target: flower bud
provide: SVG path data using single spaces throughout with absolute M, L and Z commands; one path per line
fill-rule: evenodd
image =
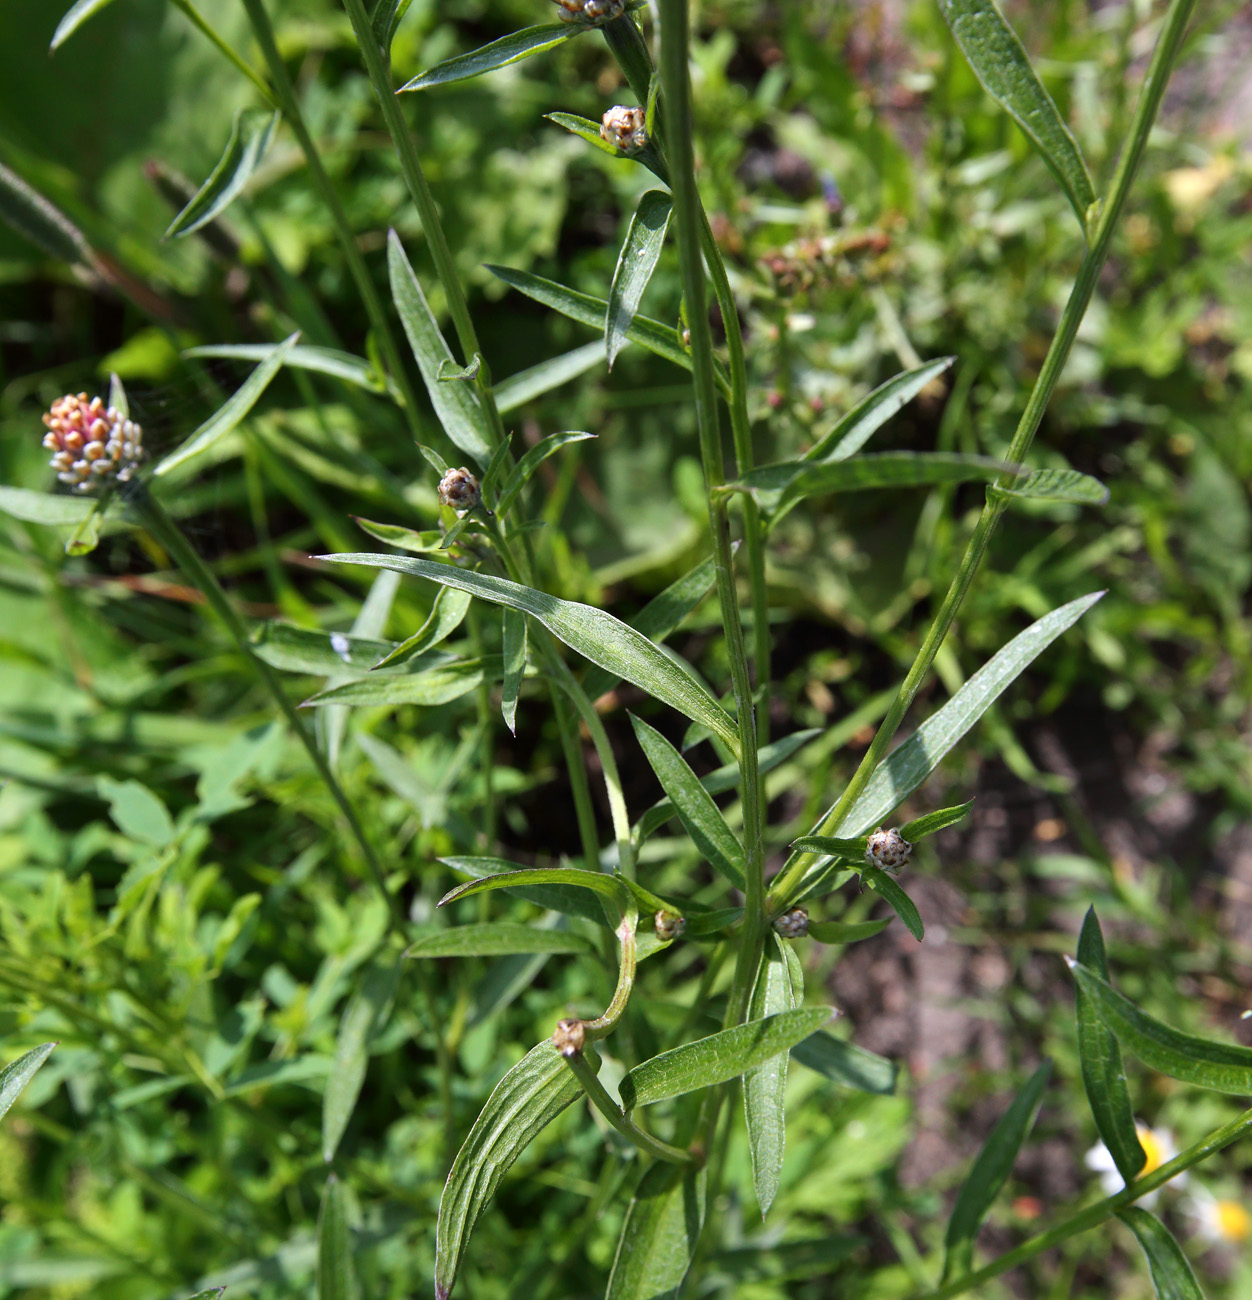
M 585 1044 L 584 1022 L 577 1018 L 569 1018 L 560 1020 L 552 1036 L 552 1042 L 562 1057 L 571 1057 L 581 1052 Z
M 883 870 L 896 873 L 908 863 L 912 849 L 911 843 L 903 838 L 896 827 L 886 829 L 881 828 L 868 837 L 865 856 L 868 863 Z
M 792 939 L 802 937 L 808 933 L 809 923 L 809 917 L 807 912 L 802 906 L 791 909 L 775 918 L 773 922 L 773 927 L 776 932 L 783 937 Z
M 678 914 L 664 910 L 660 910 L 655 913 L 654 927 L 657 937 L 664 942 L 668 942 L 680 937 L 686 930 L 687 923 L 685 918 Z
M 627 9 L 627 0 L 556 0 L 561 12 L 559 16 L 563 21 L 576 22 L 584 25 L 597 26 L 620 16 Z
M 121 483 L 127 480 L 143 456 L 141 428 L 111 407 L 106 408 L 101 397 L 88 398 L 86 393 L 60 397 L 42 418 L 48 430 L 43 439 L 43 446 L 54 453 L 50 461 L 59 481 L 70 484 L 76 491 L 85 492 L 112 476 Z
M 601 138 L 623 152 L 631 153 L 643 148 L 648 142 L 645 110 L 640 107 L 617 105 L 603 114 L 600 130 Z
M 454 509 L 459 517 L 464 515 L 481 504 L 480 486 L 477 478 L 465 467 L 449 470 L 439 482 L 438 492 L 440 503 Z

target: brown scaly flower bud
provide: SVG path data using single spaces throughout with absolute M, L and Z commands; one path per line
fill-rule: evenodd
M 912 849 L 911 843 L 903 838 L 896 827 L 886 829 L 881 828 L 868 837 L 865 856 L 868 863 L 883 870 L 896 873 L 908 863 Z
M 808 933 L 809 923 L 809 917 L 807 912 L 802 906 L 791 909 L 775 918 L 773 922 L 773 928 L 782 937 L 792 939 L 803 937 Z
M 115 408 L 107 407 L 99 396 L 88 399 L 86 392 L 59 398 L 42 418 L 48 430 L 43 440 L 44 447 L 54 452 L 51 463 L 59 481 L 70 484 L 75 491 L 87 492 L 110 477 L 122 482 L 127 480 L 143 456 L 142 431 L 138 425 L 122 416 Z
M 440 481 L 438 491 L 440 503 L 454 509 L 459 517 L 464 515 L 481 504 L 480 486 L 477 478 L 464 467 L 449 470 Z
M 552 1042 L 562 1057 L 571 1057 L 582 1051 L 585 1044 L 584 1021 L 575 1017 L 560 1020 L 552 1036 Z
M 658 938 L 664 942 L 669 942 L 679 937 L 685 932 L 687 924 L 685 917 L 675 913 L 661 910 L 656 912 L 654 920 L 654 929 Z
M 625 153 L 636 152 L 648 143 L 645 109 L 638 107 L 617 105 L 603 114 L 600 130 L 601 138 Z
M 595 26 L 616 18 L 626 11 L 628 0 L 555 0 L 559 7 L 561 20 Z

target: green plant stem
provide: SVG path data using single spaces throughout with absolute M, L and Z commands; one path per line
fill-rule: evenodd
M 1181 1173 L 1228 1146 L 1252 1130 L 1252 1108 L 1238 1118 L 1151 1173 L 1115 1194 L 1079 1212 L 1059 1225 L 1032 1238 L 983 1267 L 921 1296 L 917 1300 L 946 1300 L 971 1290 L 1072 1237 L 1106 1222 L 1120 1211 L 1167 1183 Z
M 190 0 L 171 0 L 172 4 L 199 30 L 232 65 L 250 81 L 271 109 L 279 109 L 279 103 L 272 89 L 260 74 L 235 51 L 208 22 Z
M 489 855 L 493 852 L 496 839 L 496 813 L 493 787 L 494 749 L 492 734 L 491 690 L 485 679 L 477 688 L 476 699 L 485 816 L 483 827 L 484 853 Z M 480 619 L 482 612 L 481 604 L 472 604 L 469 613 L 469 629 L 474 656 L 481 660 L 485 654 Z
M 1004 459 L 1009 464 L 1023 463 L 1063 369 L 1109 253 L 1114 228 L 1124 206 L 1196 0 L 1173 0 L 1150 64 L 1107 199 L 1103 203 L 1092 239 L 1083 260 L 1060 322 Z M 958 570 L 897 695 L 850 782 L 815 834 L 839 834 L 844 820 L 884 756 L 950 628 L 1008 502 L 999 491 L 1011 482 L 1004 476 L 988 489 L 987 498 Z M 795 854 L 777 878 L 770 897 L 771 914 L 788 906 L 790 894 L 817 855 Z
M 586 870 L 599 871 L 599 840 L 586 772 L 582 757 L 577 721 L 570 713 L 570 705 L 560 692 L 553 690 L 551 696 L 556 716 L 558 735 L 561 742 L 567 767 L 571 775 L 571 790 Z M 575 773 L 580 779 L 574 780 Z
M 283 62 L 262 0 L 243 0 L 257 41 L 270 73 L 279 107 L 295 133 L 315 184 L 330 215 L 348 266 L 387 364 L 400 391 L 406 416 L 415 439 L 421 441 L 422 431 L 418 416 L 415 393 L 377 290 L 366 266 L 341 201 L 325 168 L 302 115 L 293 85 Z
M 728 1025 L 740 1023 L 745 1013 L 761 956 L 765 922 L 763 823 L 754 705 L 735 580 L 726 505 L 715 490 L 725 482 L 713 362 L 713 344 L 707 315 L 701 232 L 702 214 L 695 182 L 688 61 L 688 14 L 686 0 L 661 0 L 661 74 L 665 108 L 665 141 L 671 176 L 674 221 L 684 291 L 689 315 L 697 423 L 708 498 L 716 581 L 730 664 L 740 743 L 740 763 L 746 866 L 745 913 L 726 1019 Z
M 598 1078 L 597 1074 L 581 1052 L 576 1052 L 564 1059 L 591 1101 L 613 1128 L 625 1137 L 644 1153 L 658 1159 L 677 1164 L 696 1164 L 696 1155 L 659 1140 L 639 1127 L 612 1098 Z

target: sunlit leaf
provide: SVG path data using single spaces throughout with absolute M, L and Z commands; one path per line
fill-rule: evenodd
M 898 830 L 902 838 L 913 843 L 963 820 L 973 806 L 973 799 L 960 805 L 936 810 L 901 825 Z
M 334 705 L 378 706 L 414 705 L 431 707 L 448 703 L 461 697 L 477 687 L 484 679 L 495 680 L 502 674 L 501 656 L 492 655 L 477 659 L 461 660 L 442 664 L 417 672 L 400 675 L 376 675 L 328 688 L 313 695 L 302 702 L 300 707 L 318 707 Z
M 543 461 L 568 444 L 595 438 L 593 434 L 576 431 L 571 431 L 549 435 L 527 451 L 513 468 L 501 491 L 496 508 L 497 513 L 503 515 L 510 509 L 518 495 Z
M 502 612 L 503 678 L 501 705 L 504 720 L 511 734 L 516 735 L 516 715 L 519 691 L 525 671 L 527 651 L 527 624 L 525 616 L 512 609 L 505 608 Z
M 285 354 L 284 365 L 294 369 L 301 369 L 339 379 L 352 385 L 373 392 L 385 391 L 395 398 L 399 390 L 390 378 L 381 375 L 371 363 L 350 353 L 330 348 L 310 345 L 296 345 Z M 272 350 L 270 346 L 261 344 L 217 344 L 198 346 L 185 350 L 183 354 L 187 358 L 230 359 L 252 361 L 263 361 Z
M 200 189 L 174 219 L 165 232 L 164 239 L 189 235 L 214 219 L 241 194 L 264 157 L 280 120 L 280 113 L 241 108 L 235 115 L 227 144 L 220 159 Z
M 329 633 L 268 620 L 253 632 L 252 645 L 258 657 L 279 670 L 322 676 L 343 672 L 345 668 L 362 672 L 370 671 L 395 648 L 395 643 L 353 636 L 345 633 Z
M 992 495 L 1010 501 L 1053 501 L 1084 505 L 1105 505 L 1109 498 L 1109 489 L 1096 478 L 1071 469 L 1044 469 L 1035 469 L 1027 476 L 1016 481 L 1012 487 L 992 489 Z
M 829 1079 L 856 1090 L 879 1095 L 891 1095 L 895 1091 L 898 1072 L 897 1063 L 820 1030 L 793 1046 L 790 1053 L 793 1059 Z
M 97 788 L 101 797 L 109 804 L 110 815 L 123 834 L 135 841 L 162 849 L 172 843 L 176 833 L 174 823 L 165 805 L 153 791 L 135 779 L 120 781 L 101 774 L 97 779 Z
M 451 927 L 420 936 L 409 946 L 404 955 L 408 958 L 428 958 L 500 956 L 521 953 L 545 953 L 554 954 L 587 953 L 593 951 L 592 945 L 583 936 L 562 930 L 544 929 L 508 922 L 490 922 Z
M 438 591 L 428 616 L 421 628 L 406 640 L 388 650 L 375 664 L 378 670 L 409 663 L 441 643 L 460 626 L 467 614 L 472 598 L 468 593 L 444 586 Z
M 623 912 L 634 907 L 630 893 L 623 880 L 613 875 L 574 868 L 533 868 L 498 874 L 487 875 L 456 887 L 438 901 L 441 906 L 478 894 L 499 889 L 525 886 L 562 885 L 589 890 L 611 901 Z
M 866 886 L 881 896 L 898 915 L 915 939 L 922 941 L 924 934 L 924 927 L 919 913 L 915 905 L 901 886 L 889 874 L 874 867 L 866 866 L 862 872 L 862 880 Z
M 560 883 L 517 883 L 516 879 L 501 886 L 508 894 L 521 898 L 539 907 L 583 918 L 600 925 L 605 925 L 605 915 L 602 907 L 581 888 Z M 494 857 L 454 856 L 440 858 L 439 861 L 458 873 L 478 879 L 532 870 L 517 863 Z
M 112 2 L 112 0 L 75 0 L 74 4 L 68 9 L 59 22 L 53 36 L 50 46 L 50 53 L 54 53 L 69 37 L 74 31 L 91 17 Z
M 598 366 L 604 358 L 603 346 L 593 341 L 508 377 L 493 387 L 498 411 L 504 415 Z
M 643 294 L 660 257 L 672 210 L 671 197 L 663 191 L 649 190 L 642 195 L 630 223 L 617 263 L 610 289 L 605 320 L 605 337 L 608 367 L 610 371 L 618 354 L 626 343 L 629 327 L 635 316 Z
M 48 1042 L 33 1049 L 0 1070 L 0 1120 L 4 1117 L 27 1085 L 56 1047 L 58 1043 Z
M 614 157 L 624 157 L 628 156 L 613 143 L 602 136 L 600 123 L 573 114 L 562 112 L 553 112 L 545 115 L 546 118 L 582 139 L 587 143 Z
M 606 1292 L 606 1300 L 671 1300 L 679 1294 L 700 1236 L 705 1210 L 706 1170 L 693 1171 L 686 1167 L 657 1161 L 643 1170 L 628 1208 Z
M 26 489 L 0 486 L 0 511 L 20 520 L 27 522 L 50 525 L 80 525 L 91 516 L 96 504 L 93 500 L 85 497 L 59 495 Z
M 448 84 L 482 75 L 552 48 L 577 34 L 581 30 L 576 24 L 560 23 L 534 26 L 512 33 L 474 51 L 445 61 L 419 74 L 401 87 L 400 91 L 417 91 Z

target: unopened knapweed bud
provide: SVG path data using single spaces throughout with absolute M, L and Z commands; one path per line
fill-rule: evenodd
M 112 408 L 107 408 L 100 397 L 88 398 L 86 393 L 60 397 L 42 418 L 48 430 L 43 440 L 44 447 L 55 452 L 50 462 L 60 481 L 72 485 L 75 491 L 86 492 L 110 478 L 125 482 L 143 456 L 141 428 Z
M 576 22 L 589 25 L 599 25 L 620 16 L 627 9 L 627 0 L 555 0 L 561 10 L 560 17 L 563 21 Z
M 585 1044 L 584 1021 L 575 1017 L 560 1020 L 552 1036 L 552 1042 L 562 1057 L 571 1057 L 581 1052 Z
M 911 843 L 903 838 L 897 828 L 893 827 L 888 829 L 881 828 L 868 837 L 865 856 L 868 863 L 880 869 L 896 873 L 908 863 L 912 849 Z
M 687 924 L 686 919 L 681 915 L 664 910 L 660 910 L 655 913 L 654 927 L 657 937 L 664 942 L 669 942 L 679 937 L 685 932 Z
M 644 147 L 648 141 L 645 109 L 638 107 L 617 105 L 603 114 L 600 129 L 602 139 L 624 152 L 634 152 Z
M 802 937 L 808 933 L 809 923 L 809 917 L 807 911 L 801 907 L 795 907 L 775 918 L 773 922 L 773 927 L 776 932 L 783 937 L 792 939 Z
M 441 504 L 452 507 L 460 517 L 481 504 L 481 498 L 479 480 L 467 469 L 463 467 L 449 470 L 440 481 L 438 491 Z

